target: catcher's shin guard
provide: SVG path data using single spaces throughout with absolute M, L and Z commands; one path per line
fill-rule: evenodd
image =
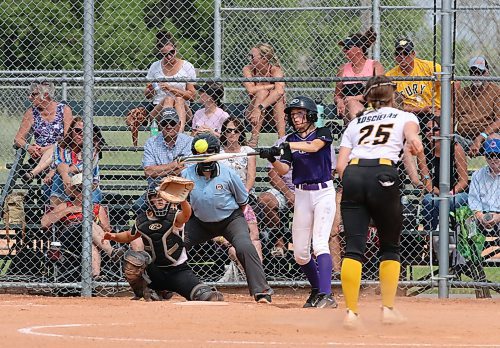
M 123 268 L 125 277 L 135 295 L 133 299 L 137 300 L 143 297 L 147 300 L 151 300 L 154 295 L 152 295 L 152 291 L 147 287 L 148 283 L 144 277 L 144 272 L 147 266 L 150 261 L 150 256 L 146 252 L 140 251 L 134 251 L 130 250 L 125 253 L 124 258 L 124 263 Z
M 223 294 L 215 289 L 206 285 L 202 284 L 198 284 L 191 290 L 190 299 L 193 301 L 224 301 Z

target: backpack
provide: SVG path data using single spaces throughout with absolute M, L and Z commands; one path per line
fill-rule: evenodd
M 22 235 L 21 244 L 23 244 L 25 237 L 26 224 L 25 220 L 26 218 L 24 208 L 24 200 L 25 194 L 20 192 L 10 194 L 6 197 L 3 212 L 3 217 L 5 224 L 7 245 L 10 254 L 12 252 L 10 236 L 9 236 L 11 224 L 21 225 L 22 227 L 21 231 Z

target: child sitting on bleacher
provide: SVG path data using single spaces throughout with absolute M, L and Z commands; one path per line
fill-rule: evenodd
M 200 102 L 203 104 L 203 108 L 195 112 L 192 123 L 192 135 L 194 136 L 199 133 L 204 132 L 210 132 L 220 138 L 223 123 L 229 118 L 229 114 L 224 110 L 224 106 L 222 101 L 224 96 L 224 88 L 222 84 L 213 82 L 208 82 L 198 88 Z

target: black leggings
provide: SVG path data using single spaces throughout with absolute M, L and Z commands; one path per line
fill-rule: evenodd
M 187 300 L 191 300 L 190 296 L 193 288 L 201 282 L 188 265 L 186 262 L 177 266 L 169 267 L 159 267 L 151 263 L 147 268 L 146 271 L 152 282 L 149 287 L 154 290 L 166 290 L 175 292 L 187 299 Z
M 366 247 L 368 227 L 370 218 L 374 220 L 377 230 L 380 243 L 381 260 L 394 260 L 399 261 L 400 247 L 400 236 L 402 228 L 402 209 L 400 201 L 399 180 L 397 170 L 391 166 L 377 164 L 371 165 L 348 165 L 344 173 L 342 182 L 343 190 L 341 205 L 341 209 L 346 239 L 346 248 L 345 257 L 363 262 L 363 257 Z

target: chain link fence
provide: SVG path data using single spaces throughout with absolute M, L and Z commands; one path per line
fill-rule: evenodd
M 91 242 L 93 289 L 96 294 L 109 295 L 127 289 L 119 257 L 131 246 L 101 241 L 104 231 L 126 231 L 132 226 L 150 175 L 143 165 L 145 143 L 157 133 L 158 123 L 151 121 L 163 107 L 173 106 L 186 121 L 185 134 L 192 134 L 208 128 L 220 136 L 226 114 L 212 108 L 219 98 L 226 113 L 241 121 L 248 144 L 253 147 L 270 146 L 292 129 L 285 119 L 284 106 L 297 94 L 312 97 L 320 107 L 319 125 L 331 127 L 335 140 L 331 151 L 337 151 L 344 126 L 363 106 L 359 89 L 369 76 L 386 73 L 398 80 L 399 106 L 420 116 L 426 156 L 414 162 L 415 171 L 401 169 L 404 224 L 402 239 L 402 283 L 412 295 L 435 289 L 439 256 L 439 195 L 443 182 L 439 177 L 441 138 L 451 137 L 450 209 L 456 216 L 450 219 L 450 286 L 474 289 L 478 297 L 487 297 L 500 286 L 498 212 L 498 176 L 492 179 L 483 173 L 497 164 L 490 140 L 498 136 L 499 1 L 453 1 L 452 19 L 452 135 L 440 133 L 441 2 L 368 0 L 354 1 L 304 1 L 282 0 L 273 2 L 223 1 L 135 1 L 104 0 L 95 3 L 94 49 L 93 138 L 85 134 L 94 149 L 92 157 L 94 213 Z M 79 292 L 81 288 L 82 246 L 80 184 L 73 179 L 82 169 L 83 122 L 77 116 L 84 116 L 83 41 L 84 13 L 83 3 L 31 1 L 4 1 L 0 6 L 0 81 L 0 116 L 3 126 L 0 147 L 3 219 L 0 234 L 0 286 L 30 289 L 58 294 Z M 261 255 L 268 282 L 291 286 L 304 286 L 307 280 L 294 260 L 291 236 L 294 190 L 289 177 L 282 178 L 270 171 L 266 160 L 256 159 L 255 169 L 244 160 L 228 163 L 239 171 L 251 194 L 251 204 L 257 222 L 250 218 L 251 237 Z M 190 265 L 202 281 L 222 285 L 245 285 L 245 274 L 226 242 L 217 239 L 189 250 Z M 364 285 L 375 286 L 378 280 L 378 242 L 375 225 L 367 231 L 368 245 L 363 272 Z M 334 268 L 332 283 L 339 284 L 340 264 L 344 245 L 342 221 L 338 215 L 331 230 L 330 247 Z M 471 220 L 457 213 L 457 208 L 468 206 L 472 189 L 472 209 L 484 212 Z M 416 58 L 413 73 L 401 74 L 402 60 Z M 215 80 L 224 86 L 207 91 L 195 89 Z M 240 151 L 241 144 L 226 143 L 226 151 Z M 395 42 L 407 54 L 396 56 Z M 224 128 L 238 128 L 234 120 Z

